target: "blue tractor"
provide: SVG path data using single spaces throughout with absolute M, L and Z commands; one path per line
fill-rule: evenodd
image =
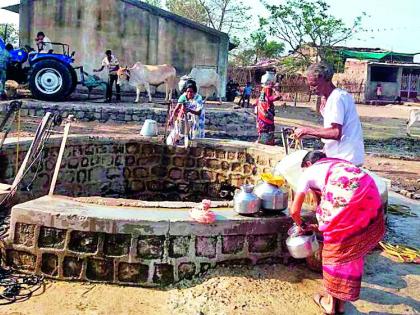
M 22 49 L 15 49 L 10 52 L 12 59 L 12 63 L 10 66 L 9 79 L 13 79 L 21 83 L 28 83 L 31 91 L 34 98 L 49 101 L 61 101 L 68 97 L 75 89 L 78 83 L 78 79 L 76 70 L 80 69 L 82 79 L 81 83 L 84 84 L 84 75 L 88 75 L 84 72 L 82 67 L 73 67 L 74 57 L 75 52 L 70 53 L 69 49 L 69 45 L 60 43 L 51 43 L 54 48 L 58 48 L 58 50 L 51 50 L 46 53 L 32 51 L 29 47 Z M 0 38 L 0 49 L 5 47 L 4 41 Z

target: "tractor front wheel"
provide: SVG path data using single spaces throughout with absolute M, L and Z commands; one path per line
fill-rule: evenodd
M 62 101 L 69 95 L 69 91 L 71 91 L 73 83 L 72 75 L 67 65 L 55 60 L 50 60 L 41 60 L 33 65 L 29 79 L 29 85 L 33 96 L 38 99 L 49 101 Z

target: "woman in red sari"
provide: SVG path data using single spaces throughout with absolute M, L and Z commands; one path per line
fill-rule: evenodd
M 301 163 L 305 170 L 299 181 L 294 201 L 290 211 L 293 219 L 298 225 L 302 227 L 301 209 L 306 193 L 310 190 L 317 192 L 320 197 L 320 201 L 316 214 L 318 225 L 317 229 L 322 232 L 324 245 L 322 251 L 323 282 L 327 295 L 318 294 L 314 296 L 315 302 L 328 314 L 343 313 L 345 301 L 356 301 L 359 297 L 363 270 L 364 256 L 377 245 L 382 238 L 385 231 L 383 210 L 380 195 L 373 178 L 350 162 L 340 159 L 326 158 L 325 154 L 319 151 L 308 152 Z M 311 225 L 310 229 L 317 228 Z
M 270 81 L 267 85 L 263 87 L 259 98 L 256 103 L 257 124 L 258 138 L 257 142 L 260 143 L 270 145 L 274 145 L 274 132 L 275 128 L 274 121 L 275 111 L 274 102 L 280 99 L 281 97 L 278 92 L 274 90 L 274 82 Z

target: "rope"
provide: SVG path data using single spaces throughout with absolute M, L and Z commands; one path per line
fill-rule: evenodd
M 15 174 L 17 174 L 19 169 L 19 157 L 20 139 L 21 121 L 21 111 L 19 108 L 17 116 L 17 135 L 16 152 L 16 157 L 15 170 Z

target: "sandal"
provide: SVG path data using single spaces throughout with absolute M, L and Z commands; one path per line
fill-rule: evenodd
M 325 296 L 322 295 L 317 293 L 313 297 L 314 302 L 322 309 L 325 315 L 335 315 L 335 305 L 333 308 L 332 312 L 328 312 L 322 304 L 321 301 Z

